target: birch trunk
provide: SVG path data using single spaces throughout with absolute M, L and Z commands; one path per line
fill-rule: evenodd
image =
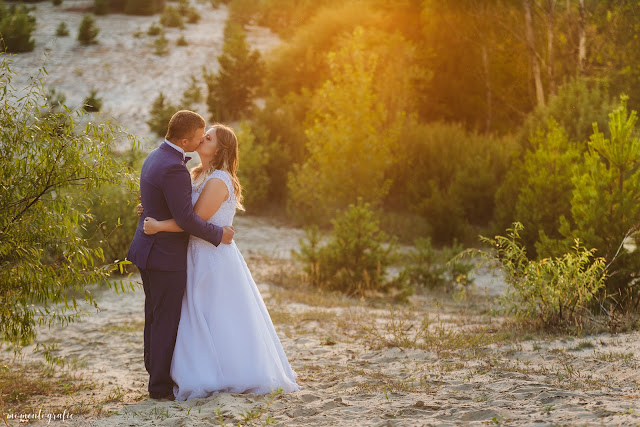
M 579 9 L 580 17 L 579 21 L 580 29 L 579 39 L 578 60 L 578 74 L 581 75 L 584 73 L 586 58 L 586 19 L 585 4 L 584 0 L 579 0 Z
M 531 8 L 531 0 L 523 0 L 525 19 L 525 31 L 527 46 L 529 51 L 535 87 L 537 104 L 540 106 L 544 106 L 545 102 L 541 76 L 541 71 L 539 62 L 536 53 Z

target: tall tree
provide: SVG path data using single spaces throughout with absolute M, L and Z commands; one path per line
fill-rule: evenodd
M 10 85 L 14 74 L 5 55 L 0 55 L 0 109 L 0 179 L 3 184 L 0 193 L 0 308 L 0 339 L 16 344 L 16 348 L 35 339 L 37 325 L 65 324 L 78 319 L 82 307 L 78 306 L 74 295 L 82 295 L 84 299 L 95 305 L 87 286 L 106 282 L 110 272 L 101 265 L 105 261 L 102 248 L 93 248 L 81 234 L 81 226 L 91 219 L 91 208 L 83 203 L 101 184 L 110 183 L 134 189 L 136 182 L 123 164 L 115 160 L 111 153 L 120 134 L 108 124 L 88 122 L 84 127 L 76 120 L 83 112 L 48 106 L 41 82 L 42 71 L 26 89 L 16 90 Z
M 225 39 L 222 55 L 218 56 L 219 68 L 217 75 L 205 71 L 205 79 L 208 89 L 207 103 L 211 114 L 212 120 L 223 121 L 237 120 L 244 114 L 250 111 L 256 91 L 261 86 L 263 71 L 263 66 L 259 52 L 249 49 L 244 30 L 240 25 L 228 21 L 225 31 Z
M 296 168 L 289 178 L 291 197 L 289 211 L 304 222 L 328 222 L 338 209 L 344 208 L 361 196 L 365 202 L 379 204 L 387 192 L 390 184 L 384 174 L 393 162 L 393 149 L 400 129 L 393 124 L 387 124 L 387 111 L 376 95 L 373 79 L 378 58 L 365 49 L 363 28 L 357 28 L 350 39 L 346 41 L 339 51 L 330 53 L 328 59 L 332 77 L 314 94 L 310 116 L 311 127 L 307 129 L 309 158 L 304 164 Z

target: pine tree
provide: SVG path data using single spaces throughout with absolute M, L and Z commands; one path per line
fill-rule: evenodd
M 166 133 L 168 125 L 170 119 L 177 109 L 168 103 L 163 93 L 161 92 L 154 101 L 150 113 L 150 118 L 147 122 L 151 130 L 159 136 L 164 136 Z
M 0 51 L 4 51 L 16 53 L 21 52 L 28 52 L 33 50 L 35 43 L 32 38 L 32 34 L 36 26 L 36 18 L 30 14 L 31 10 L 23 5 L 13 6 L 6 8 L 4 1 L 0 0 Z
M 220 67 L 217 75 L 205 74 L 205 78 L 208 88 L 207 104 L 213 121 L 231 121 L 239 118 L 250 110 L 255 93 L 261 82 L 263 65 L 258 52 L 249 50 L 244 31 L 238 24 L 228 22 L 225 32 L 225 41 L 222 54 L 218 58 Z
M 86 14 L 80 24 L 77 38 L 79 42 L 83 45 L 88 45 L 97 43 L 96 38 L 100 30 L 96 26 L 95 19 L 90 14 Z

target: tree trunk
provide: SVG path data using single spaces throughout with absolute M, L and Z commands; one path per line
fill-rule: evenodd
M 556 92 L 555 72 L 554 61 L 554 30 L 555 20 L 554 14 L 555 0 L 547 0 L 546 10 L 547 38 L 547 71 L 549 90 L 549 94 L 554 95 Z
M 578 61 L 578 74 L 581 75 L 584 73 L 586 58 L 586 19 L 585 4 L 584 0 L 579 0 L 579 9 L 580 17 L 579 21 L 580 31 L 579 38 Z
M 540 65 L 536 53 L 531 8 L 531 0 L 523 0 L 525 19 L 525 31 L 527 46 L 529 51 L 535 87 L 537 104 L 540 106 L 544 106 L 545 102 L 541 76 Z
M 487 110 L 486 123 L 486 132 L 489 133 L 491 132 L 492 122 L 492 90 L 490 80 L 489 63 L 488 54 L 487 50 L 486 43 L 483 43 L 481 48 L 482 54 L 482 59 L 484 76 L 486 93 L 486 106 Z

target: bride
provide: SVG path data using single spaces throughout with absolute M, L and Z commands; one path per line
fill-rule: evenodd
M 265 394 L 280 388 L 287 392 L 300 390 L 295 381 L 296 375 L 291 368 L 264 303 L 250 272 L 236 244 L 216 246 L 191 235 L 187 255 L 187 283 L 171 368 L 171 376 L 175 384 L 174 395 L 177 400 L 205 397 L 221 392 Z M 236 136 L 230 127 L 216 124 L 205 133 L 204 140 L 196 150 L 203 163 L 191 171 L 194 212 L 206 221 L 221 226 L 231 226 L 237 208 L 242 210 L 242 188 L 236 175 L 238 160 L 238 144 Z M 144 233 L 149 234 L 182 231 L 173 219 L 160 221 L 147 217 L 144 223 Z

